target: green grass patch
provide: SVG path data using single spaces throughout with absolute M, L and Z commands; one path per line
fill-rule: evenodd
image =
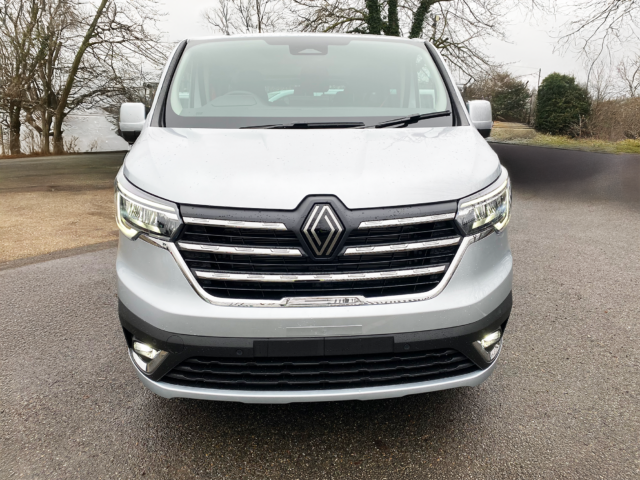
M 546 147 L 559 148 L 607 153 L 624 154 L 640 154 L 640 140 L 627 140 L 615 142 L 601 140 L 590 138 L 572 138 L 538 133 L 531 129 L 521 129 L 493 128 L 490 140 L 495 142 Z

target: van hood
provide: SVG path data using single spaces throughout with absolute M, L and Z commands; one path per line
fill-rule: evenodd
M 482 189 L 498 178 L 500 171 L 499 158 L 473 127 L 295 130 L 182 129 L 146 127 L 125 159 L 124 175 L 137 187 L 159 197 L 182 204 L 245 208 L 293 210 L 308 195 L 335 195 L 350 209 L 412 205 L 457 200 Z

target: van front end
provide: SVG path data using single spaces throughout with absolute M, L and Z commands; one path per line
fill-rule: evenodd
M 479 100 L 465 105 L 443 61 L 434 47 L 425 41 L 366 35 L 269 34 L 197 39 L 181 42 L 170 57 L 148 116 L 142 104 L 123 104 L 119 127 L 132 146 L 116 179 L 117 222 L 121 232 L 117 261 L 119 313 L 131 360 L 143 384 L 161 396 L 259 403 L 277 403 L 380 399 L 479 384 L 491 375 L 499 357 L 512 304 L 512 258 L 506 233 L 511 213 L 511 186 L 508 174 L 485 140 L 492 127 L 490 104 Z

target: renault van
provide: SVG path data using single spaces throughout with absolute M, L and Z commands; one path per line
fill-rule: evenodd
M 317 34 L 272 34 L 231 36 L 185 40 L 177 46 L 164 68 L 154 102 L 147 114 L 144 104 L 122 104 L 119 129 L 132 146 L 116 179 L 115 192 L 120 239 L 117 260 L 119 315 L 131 360 L 141 383 L 160 396 L 258 403 L 277 403 L 380 399 L 481 384 L 496 367 L 512 305 L 512 258 L 506 233 L 511 211 L 511 179 L 486 141 L 492 126 L 489 102 L 471 101 L 466 106 L 442 57 L 428 41 L 380 36 Z

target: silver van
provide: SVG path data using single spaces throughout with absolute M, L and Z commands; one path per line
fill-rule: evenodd
M 260 403 L 276 403 L 382 399 L 483 383 L 495 368 L 512 305 L 512 259 L 506 231 L 512 207 L 509 175 L 485 140 L 492 126 L 489 102 L 475 101 L 465 105 L 442 58 L 433 46 L 421 40 L 363 35 L 275 34 L 215 37 L 182 41 L 170 56 L 148 115 L 143 104 L 123 104 L 119 129 L 132 146 L 116 179 L 117 222 L 121 232 L 117 260 L 119 313 L 131 360 L 142 383 L 160 396 Z

